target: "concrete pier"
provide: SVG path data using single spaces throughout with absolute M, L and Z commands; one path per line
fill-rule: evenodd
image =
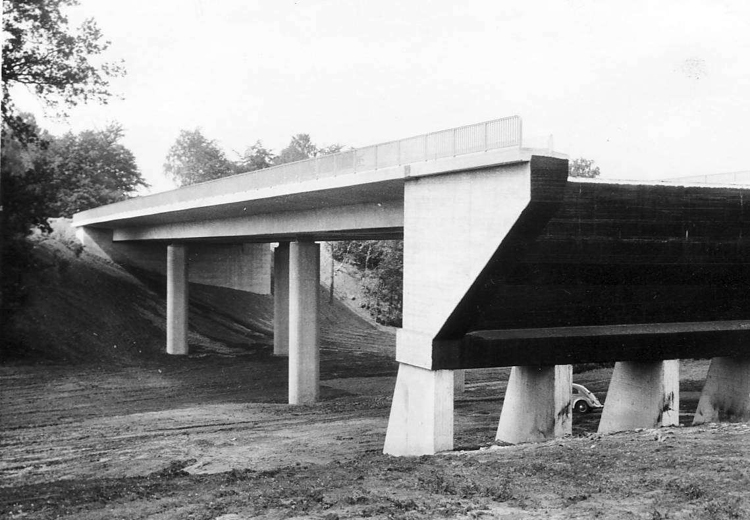
M 188 354 L 188 344 L 187 340 L 188 330 L 188 289 L 189 291 L 187 253 L 185 244 L 170 244 L 167 248 L 167 318 L 166 322 L 167 344 L 167 354 L 184 355 Z
M 453 449 L 453 422 L 454 376 L 453 371 L 445 370 L 433 371 L 401 363 L 399 369 L 384 446 L 384 454 L 400 456 L 411 456 L 432 454 Z
M 463 394 L 465 391 L 465 370 L 453 370 L 454 376 L 454 395 Z
M 750 420 L 750 358 L 715 357 L 711 361 L 706 380 L 693 421 L 694 425 L 706 423 L 724 421 L 737 422 Z
M 320 266 L 320 246 L 314 242 L 291 242 L 289 253 L 289 404 L 305 404 L 315 402 L 319 394 L 319 324 L 318 319 Z
M 663 426 L 679 425 L 679 360 L 650 362 L 617 362 L 611 379 L 598 431 L 600 433 L 610 433 L 641 428 L 653 428 Z
M 558 365 L 556 366 L 513 366 L 507 387 L 497 431 L 496 440 L 510 443 L 537 442 L 572 434 L 571 398 L 572 394 L 572 365 Z
M 289 253 L 290 247 L 288 242 L 283 242 L 278 245 L 274 251 L 274 266 L 273 270 L 274 276 L 274 348 L 273 353 L 277 356 L 289 356 Z

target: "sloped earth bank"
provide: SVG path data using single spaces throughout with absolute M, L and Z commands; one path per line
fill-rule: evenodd
M 143 280 L 86 255 L 71 257 L 64 247 L 41 244 L 53 267 L 38 279 L 27 315 L 20 317 L 35 345 L 30 356 L 0 365 L 0 518 L 132 519 L 353 518 L 750 518 L 750 426 L 739 423 L 642 431 L 603 436 L 595 435 L 599 414 L 574 415 L 574 437 L 544 443 L 505 447 L 492 445 L 509 371 L 499 369 L 468 372 L 466 392 L 456 398 L 456 451 L 432 457 L 396 458 L 381 455 L 395 375 L 393 332 L 372 327 L 336 304 L 323 310 L 322 401 L 312 406 L 286 406 L 286 360 L 270 356 L 269 299 L 199 286 L 193 291 L 191 357 L 180 358 L 163 355 L 163 298 L 159 280 Z M 707 367 L 705 362 L 683 362 L 682 422 L 689 422 Z M 610 369 L 596 369 L 574 377 L 605 399 Z

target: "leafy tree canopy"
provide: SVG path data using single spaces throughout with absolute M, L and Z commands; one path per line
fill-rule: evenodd
M 245 152 L 241 155 L 239 160 L 236 164 L 236 168 L 238 173 L 248 172 L 267 168 L 273 165 L 276 157 L 271 151 L 265 148 L 259 140 L 256 143 L 246 148 Z
M 575 159 L 569 162 L 569 177 L 594 178 L 600 176 L 600 170 L 598 166 L 594 166 L 594 161 L 580 157 L 582 158 Z
M 147 186 L 137 166 L 133 153 L 120 142 L 124 134 L 121 125 L 113 123 L 102 130 L 89 130 L 77 134 L 69 133 L 53 140 L 49 148 L 55 167 L 52 186 L 55 194 L 55 200 L 50 207 L 50 213 L 55 216 L 71 217 L 74 213 L 98 206 L 123 200 L 134 194 L 138 188 Z
M 21 85 L 28 87 L 41 101 L 51 107 L 70 106 L 89 101 L 106 102 L 109 97 L 109 78 L 124 75 L 124 70 L 121 64 L 102 62 L 95 60 L 109 47 L 109 42 L 103 40 L 101 31 L 92 19 L 87 19 L 76 30 L 70 27 L 64 9 L 78 4 L 77 0 L 3 0 L 3 26 L 2 75 L 3 79 L 2 114 L 3 126 L 13 130 L 17 139 L 24 143 L 35 138 L 31 127 L 25 125 L 24 120 L 16 111 L 11 95 L 11 88 Z
M 327 155 L 340 152 L 344 145 L 336 144 L 321 148 L 318 147 L 313 143 L 309 134 L 297 134 L 292 137 L 289 145 L 281 151 L 274 164 L 283 164 L 307 159 L 321 155 Z
M 165 174 L 180 186 L 193 184 L 236 174 L 236 167 L 227 157 L 215 141 L 207 139 L 198 128 L 191 131 L 182 130 L 176 141 L 169 150 L 164 167 Z
M 51 231 L 46 219 L 50 216 L 50 207 L 55 198 L 51 188 L 54 168 L 48 150 L 49 141 L 53 138 L 38 126 L 32 115 L 19 113 L 19 118 L 28 132 L 37 137 L 34 142 L 25 143 L 16 138 L 12 130 L 6 129 L 2 137 L 2 153 L 0 158 L 1 178 L 0 192 L 3 196 L 3 241 L 19 237 L 24 237 L 30 233 L 32 226 L 47 231 Z
M 332 254 L 335 260 L 355 266 L 362 272 L 362 287 L 366 300 L 364 304 L 372 316 L 377 322 L 394 326 L 401 326 L 403 301 L 403 240 L 351 240 L 333 243 Z
M 289 145 L 281 151 L 276 161 L 276 164 L 283 164 L 307 159 L 315 156 L 318 150 L 317 146 L 313 143 L 309 134 L 298 134 L 293 136 Z

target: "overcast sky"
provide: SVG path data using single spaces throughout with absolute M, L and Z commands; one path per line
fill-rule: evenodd
M 258 139 L 278 153 L 295 133 L 309 133 L 318 145 L 338 143 L 356 147 L 515 114 L 523 117 L 525 135 L 554 135 L 555 148 L 571 156 L 593 158 L 608 178 L 638 179 L 750 170 L 750 3 L 745 0 L 613 1 L 476 1 L 176 0 L 82 0 L 74 18 L 93 17 L 111 43 L 109 58 L 124 60 L 128 75 L 112 83 L 122 100 L 76 109 L 67 121 L 51 120 L 42 124 L 55 132 L 103 127 L 110 121 L 120 121 L 126 132 L 125 144 L 135 153 L 142 172 L 158 190 L 169 186 L 162 173 L 164 158 L 181 129 L 201 128 L 206 136 L 220 143 L 230 158 Z

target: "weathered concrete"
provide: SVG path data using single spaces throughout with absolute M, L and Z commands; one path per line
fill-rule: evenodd
M 215 243 L 191 243 L 188 254 L 190 266 L 189 277 L 190 282 L 245 291 L 260 294 L 270 294 L 271 274 L 271 252 L 268 244 L 260 243 L 231 244 Z M 133 267 L 162 275 L 166 274 L 164 259 L 166 247 L 163 243 L 133 242 L 113 242 L 113 230 L 88 227 L 77 227 L 76 236 L 88 252 L 128 267 Z
M 282 242 L 276 248 L 274 252 L 274 349 L 274 355 L 279 356 L 288 356 L 289 352 L 289 256 L 290 246 L 288 242 Z
M 617 362 L 611 379 L 598 431 L 600 433 L 609 433 L 640 428 L 652 428 L 662 426 L 679 425 L 679 360 L 651 362 Z
M 188 354 L 188 344 L 187 340 L 188 330 L 188 307 L 189 295 L 187 251 L 187 247 L 183 244 L 169 244 L 167 248 L 167 320 L 166 324 L 167 342 L 167 354 L 184 355 Z
M 712 422 L 725 421 L 750 421 L 750 358 L 738 358 L 716 357 L 711 360 L 706 380 L 693 421 L 694 425 Z
M 432 371 L 402 363 L 399 368 L 384 447 L 384 454 L 400 456 L 425 455 L 453 449 L 453 405 L 454 373 L 446 370 Z
M 537 442 L 572 434 L 572 412 L 571 407 L 572 385 L 572 365 L 558 365 L 556 366 L 516 366 L 512 368 L 502 408 L 496 436 L 496 440 L 510 443 Z
M 313 242 L 291 242 L 289 253 L 289 404 L 305 404 L 315 402 L 319 394 L 319 322 L 318 318 L 320 266 L 320 246 Z

